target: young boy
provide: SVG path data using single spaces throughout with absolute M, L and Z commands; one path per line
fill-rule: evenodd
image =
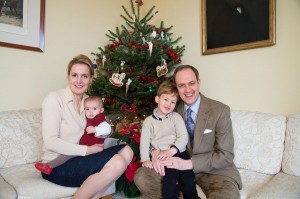
M 105 139 L 111 132 L 111 126 L 106 122 L 106 118 L 104 113 L 103 102 L 101 98 L 97 96 L 91 96 L 86 98 L 84 102 L 84 106 L 87 122 L 84 134 L 82 136 L 79 142 L 81 145 L 85 145 L 90 146 L 95 144 L 99 144 L 103 145 Z M 53 170 L 56 167 L 62 164 L 75 156 L 61 155 L 55 159 L 47 163 L 35 163 L 35 167 L 42 172 L 49 175 Z
M 152 115 L 147 117 L 143 122 L 140 145 L 140 150 L 142 166 L 151 169 L 153 169 L 152 158 L 155 158 L 161 160 L 165 160 L 173 156 L 179 157 L 185 159 L 191 158 L 186 150 L 186 146 L 188 141 L 188 135 L 183 118 L 177 113 L 173 111 L 179 98 L 177 88 L 171 82 L 165 81 L 159 86 L 155 100 L 157 104 L 157 108 L 154 110 Z M 165 167 L 165 174 L 163 177 L 163 199 L 175 199 L 179 197 L 179 191 L 182 191 L 184 199 L 199 199 L 196 189 L 195 181 L 195 176 L 193 170 L 178 170 Z M 152 148 L 160 151 L 160 153 L 155 157 L 151 157 Z

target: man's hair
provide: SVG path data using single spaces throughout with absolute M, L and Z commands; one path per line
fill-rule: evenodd
M 99 102 L 99 103 L 103 108 L 103 103 L 102 99 L 98 96 L 91 96 L 87 97 L 84 101 L 84 105 L 86 102 L 94 101 Z
M 199 74 L 198 70 L 194 67 L 190 65 L 181 65 L 177 67 L 174 71 L 174 76 L 173 74 L 175 81 L 176 79 L 176 74 L 180 71 L 184 70 L 185 69 L 191 69 L 194 73 L 198 81 L 199 79 Z
M 176 86 L 170 81 L 166 80 L 167 81 L 162 82 L 159 87 L 157 92 L 157 96 L 161 96 L 163 94 L 174 94 L 178 99 L 179 95 L 178 97 L 178 91 Z

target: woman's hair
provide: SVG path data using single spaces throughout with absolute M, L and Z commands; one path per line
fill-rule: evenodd
M 67 74 L 70 75 L 70 71 L 71 71 L 73 65 L 78 64 L 84 64 L 88 66 L 89 68 L 91 77 L 94 76 L 94 70 L 92 61 L 85 55 L 81 54 L 79 54 L 70 61 L 67 68 Z
M 174 94 L 178 99 L 178 91 L 176 86 L 170 81 L 166 80 L 167 81 L 162 82 L 159 87 L 157 92 L 157 96 L 161 96 L 163 94 Z
M 190 65 L 182 65 L 178 66 L 175 70 L 173 75 L 174 77 L 175 80 L 176 78 L 176 76 L 177 72 L 181 71 L 185 69 L 191 69 L 194 73 L 198 81 L 199 79 L 199 74 L 198 70 L 194 67 Z

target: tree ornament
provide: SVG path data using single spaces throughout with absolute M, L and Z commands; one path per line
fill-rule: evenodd
M 149 50 L 150 55 L 151 57 L 153 47 L 153 43 L 150 41 L 151 42 L 147 42 Z
M 154 91 L 152 87 L 150 86 L 148 90 L 149 93 L 153 93 Z
M 163 42 L 164 38 L 164 32 L 162 30 L 161 35 L 161 39 Z
M 169 48 L 171 46 L 171 42 L 169 37 L 167 35 L 166 40 L 167 40 L 166 44 Z
M 125 73 L 120 73 L 122 74 L 117 73 L 113 73 L 111 78 L 109 79 L 110 83 L 114 85 L 114 86 L 121 87 L 123 86 L 123 82 L 122 82 L 126 75 Z
M 125 61 L 121 61 L 120 67 L 122 72 L 124 69 L 124 67 Z
M 142 0 L 136 0 L 135 3 L 137 3 L 138 8 L 139 7 L 143 5 L 143 4 Z
M 126 84 L 126 96 L 127 94 L 127 93 L 129 89 L 129 87 L 132 81 L 129 77 Z
M 102 66 L 104 69 L 104 65 L 106 60 L 106 56 L 104 55 L 103 54 L 102 61 Z
M 155 30 L 154 29 L 151 35 L 154 39 L 155 39 L 155 38 L 157 34 Z
M 157 77 L 160 77 L 166 74 L 167 74 L 168 70 L 167 63 L 166 65 L 166 60 L 164 59 L 162 59 L 162 63 L 161 66 L 157 66 L 156 69 L 157 73 Z

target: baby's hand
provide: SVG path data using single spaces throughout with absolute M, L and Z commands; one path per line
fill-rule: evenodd
M 149 160 L 148 160 L 144 162 L 143 161 L 142 166 L 148 168 L 153 169 L 153 166 L 151 161 Z
M 96 132 L 96 131 L 95 127 L 92 126 L 88 126 L 86 129 L 86 130 L 88 134 L 92 134 Z

